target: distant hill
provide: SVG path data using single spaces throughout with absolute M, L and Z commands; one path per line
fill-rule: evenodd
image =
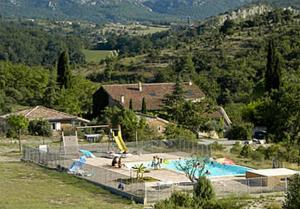
M 39 18 L 43 18 L 71 20 L 84 20 L 98 23 L 113 22 L 140 21 L 141 22 L 148 21 L 165 22 L 163 21 L 174 22 L 180 20 L 186 20 L 188 16 L 194 19 L 201 19 L 220 14 L 230 10 L 236 9 L 252 3 L 268 3 L 275 6 L 285 7 L 292 6 L 296 8 L 300 8 L 300 0 L 217 0 L 0 0 L 0 15 L 12 17 Z
M 218 15 L 220 13 L 226 12 L 226 11 L 238 8 L 249 3 L 254 0 L 148 0 L 143 3 L 150 8 L 155 12 L 163 14 L 173 15 L 179 17 L 185 17 L 189 16 L 194 19 L 199 19 L 206 18 L 212 16 Z

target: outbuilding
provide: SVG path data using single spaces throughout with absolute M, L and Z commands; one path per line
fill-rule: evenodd
M 51 125 L 52 130 L 56 131 L 60 131 L 65 128 L 72 127 L 74 127 L 88 124 L 90 121 L 80 117 L 72 115 L 42 106 L 36 106 L 34 107 L 28 108 L 20 111 L 0 116 L 0 122 L 1 120 L 5 121 L 9 116 L 14 115 L 22 115 L 28 119 L 29 121 L 36 120 L 44 120 L 48 121 Z
M 282 186 L 282 184 L 286 184 L 287 181 L 286 180 L 296 174 L 298 174 L 300 173 L 294 170 L 283 168 L 277 168 L 275 169 L 264 169 L 254 170 L 250 170 L 246 172 L 246 178 L 249 179 L 257 179 L 261 178 L 262 186 L 274 187 L 277 186 Z

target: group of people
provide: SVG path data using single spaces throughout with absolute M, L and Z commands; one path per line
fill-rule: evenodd
M 199 162 L 195 164 L 194 163 L 194 167 L 198 169 L 203 169 L 201 168 L 206 169 L 202 167 L 204 166 L 199 163 Z M 206 175 L 210 175 L 212 173 L 207 169 L 205 172 Z M 214 163 L 212 160 L 210 163 L 212 167 L 214 167 Z
M 122 164 L 122 158 L 120 157 L 115 156 L 112 161 L 112 167 L 121 168 L 123 168 L 121 167 L 125 164 Z
M 163 159 L 158 157 L 159 156 L 153 156 L 153 161 L 152 159 L 151 167 L 155 168 L 153 169 L 157 169 L 161 168 L 162 162 L 163 164 Z

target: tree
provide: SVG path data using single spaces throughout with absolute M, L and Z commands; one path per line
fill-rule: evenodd
M 281 76 L 280 61 L 278 53 L 276 50 L 274 40 L 272 39 L 269 41 L 267 59 L 267 63 L 265 75 L 265 90 L 270 93 L 273 89 L 275 89 L 279 90 L 281 83 Z
M 167 97 L 163 100 L 164 106 L 165 115 L 166 119 L 171 120 L 175 121 L 173 122 L 178 122 L 178 119 L 182 113 L 180 109 L 180 107 L 183 103 L 184 101 L 184 91 L 182 87 L 180 81 L 178 76 L 172 93 L 165 96 Z
M 250 157 L 251 154 L 253 150 L 252 150 L 251 146 L 246 144 L 247 145 L 244 145 L 240 153 L 240 155 L 243 157 L 247 157 L 245 158 Z
M 148 139 L 152 137 L 155 137 L 155 133 L 154 130 L 150 129 L 145 120 L 142 118 L 139 119 L 136 115 L 132 110 L 125 109 L 121 109 L 117 107 L 107 107 L 104 112 L 104 116 L 106 120 L 106 124 L 107 123 L 112 125 L 112 127 L 116 127 L 121 124 L 123 137 L 128 141 L 134 141 L 136 138 L 136 133 L 140 134 L 139 135 L 139 139 Z
M 142 107 L 141 112 L 144 114 L 148 113 L 147 112 L 146 101 L 144 97 L 143 96 L 142 103 Z
M 32 120 L 34 121 L 30 121 L 29 124 L 28 130 L 31 135 L 46 136 L 48 137 L 52 135 L 52 132 L 51 125 L 48 121 L 44 120 Z
M 233 30 L 235 25 L 235 22 L 232 20 L 227 19 L 224 23 L 222 27 L 220 28 L 220 32 L 224 33 L 225 35 L 229 35 L 233 34 Z
M 134 100 L 130 99 L 129 104 L 129 109 L 132 110 L 133 110 L 133 101 Z
M 103 74 L 104 78 L 104 81 L 111 81 L 113 69 L 114 65 L 113 67 L 113 62 L 111 61 L 107 61 L 106 63 L 106 67 L 104 71 L 104 76 Z
M 178 126 L 174 124 L 169 124 L 166 128 L 164 133 L 168 140 L 169 139 L 177 139 L 181 140 L 183 139 L 188 140 L 192 140 L 196 139 L 196 134 L 189 130 Z
M 238 124 L 233 124 L 229 131 L 227 132 L 226 137 L 231 140 L 246 140 L 251 139 L 252 135 L 252 131 L 253 125 L 250 123 L 245 123 L 241 122 Z
M 195 186 L 194 191 L 194 197 L 199 201 L 205 201 L 203 202 L 209 201 L 214 198 L 215 198 L 215 194 L 213 190 L 213 188 L 209 179 L 204 176 L 200 176 Z
M 143 180 L 143 175 L 146 169 L 146 168 L 143 164 L 142 162 L 142 164 L 134 166 L 133 168 L 136 172 L 137 176 L 136 179 L 139 180 Z
M 19 142 L 19 148 L 20 152 L 22 151 L 21 138 L 22 131 L 27 129 L 28 127 L 29 122 L 28 121 L 25 117 L 26 116 L 20 115 L 10 115 L 7 120 L 9 127 L 15 131 L 17 133 Z
M 291 180 L 289 183 L 288 190 L 286 194 L 284 205 L 283 204 L 283 209 L 298 209 L 300 204 L 300 175 L 298 174 L 296 174 Z
M 183 65 L 181 71 L 182 72 L 187 72 L 191 78 L 192 77 L 194 76 L 196 72 L 194 63 L 192 57 L 191 53 L 190 55 L 189 53 L 185 58 L 184 63 L 183 61 Z
M 44 93 L 43 100 L 43 102 L 45 106 L 50 108 L 54 108 L 55 105 L 57 101 L 58 94 L 57 90 L 58 92 L 57 86 L 56 79 L 55 79 L 53 71 L 50 71 L 50 76 L 48 84 Z
M 201 178 L 199 177 L 203 176 L 206 168 L 205 165 L 206 167 L 207 160 L 203 158 L 196 156 L 189 159 L 184 160 L 184 162 L 180 161 L 176 164 L 177 169 L 185 173 L 188 178 L 189 178 L 191 182 L 196 182 Z
M 67 51 L 63 51 L 59 57 L 59 58 L 57 66 L 57 82 L 60 87 L 60 88 L 64 88 L 67 89 L 71 87 L 71 71 L 69 65 L 69 56 Z

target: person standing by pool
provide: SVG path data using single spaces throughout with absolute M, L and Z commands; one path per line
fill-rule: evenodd
M 122 160 L 121 156 L 118 161 L 118 167 L 121 168 L 123 164 L 122 165 L 122 161 L 121 158 Z
M 116 155 L 113 159 L 112 163 L 112 167 L 116 167 L 116 166 L 118 162 L 118 157 Z
M 161 166 L 163 163 L 163 159 L 161 157 L 158 161 L 158 167 L 161 168 Z
M 153 156 L 153 161 L 152 159 L 151 167 L 154 167 L 155 166 L 156 156 Z

